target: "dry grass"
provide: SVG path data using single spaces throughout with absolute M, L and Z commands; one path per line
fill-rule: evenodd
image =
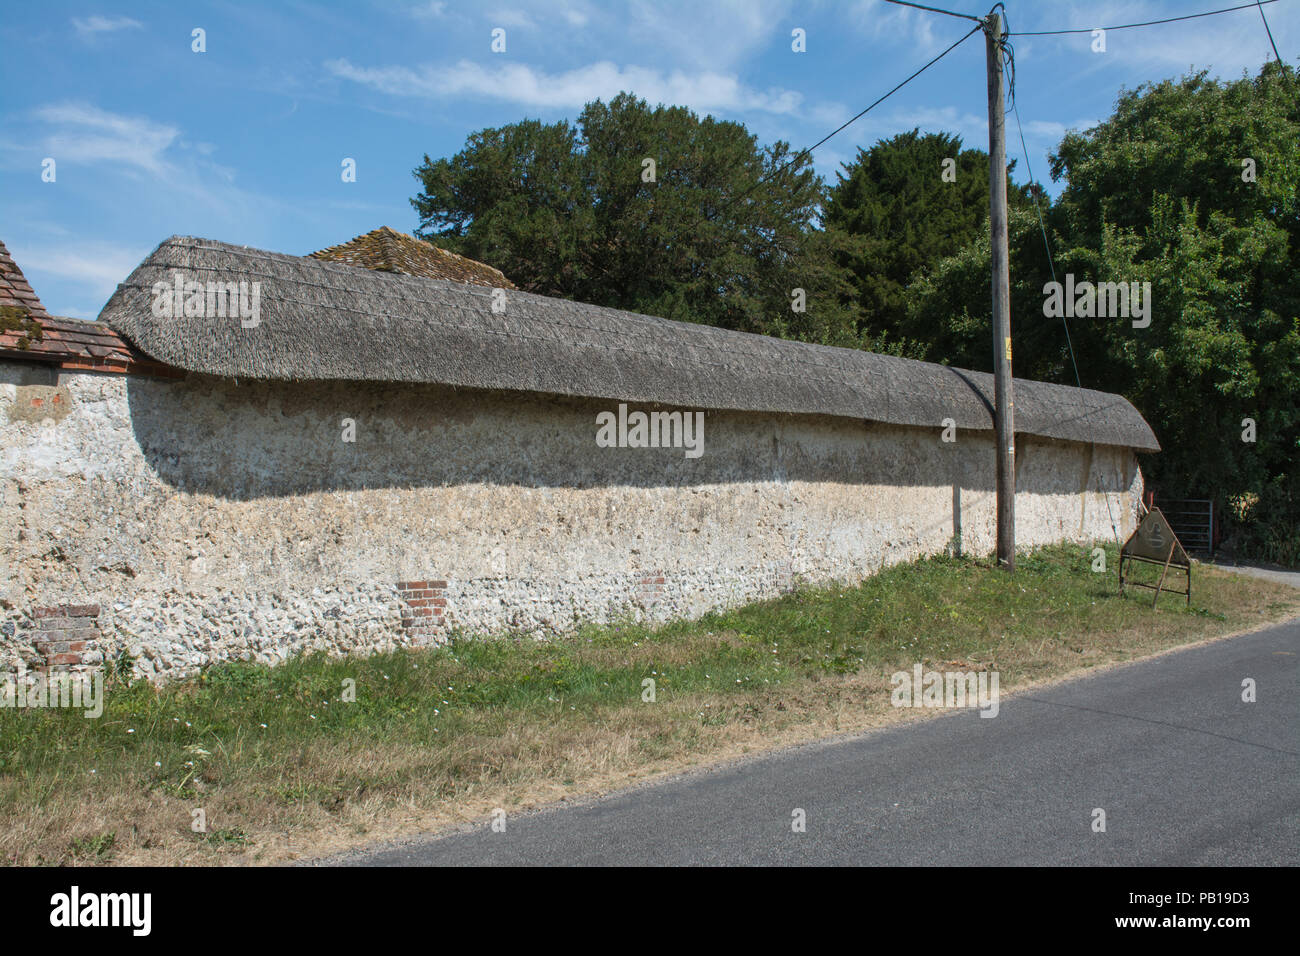
M 202 680 L 158 690 L 139 683 L 111 687 L 104 716 L 95 721 L 65 712 L 0 711 L 0 855 L 18 864 L 275 864 L 482 819 L 496 806 L 511 810 L 581 797 L 703 764 L 902 720 L 922 719 L 925 712 L 890 707 L 890 674 L 918 663 L 937 669 L 997 669 L 1003 693 L 1280 620 L 1300 611 L 1300 592 L 1271 582 L 1198 567 L 1192 610 L 1170 596 L 1152 611 L 1148 591 L 1119 600 L 1112 575 L 1092 575 L 1086 553 L 1063 547 L 1022 559 L 1014 578 L 975 562 L 938 558 L 888 570 L 854 588 L 807 591 L 692 622 L 652 629 L 630 625 L 591 629 L 569 640 L 546 643 L 507 637 L 356 660 L 298 659 L 273 670 L 242 665 L 211 670 Z M 340 700 L 342 679 L 356 680 L 357 704 Z M 641 701 L 641 680 L 656 679 L 657 702 Z M 191 832 L 191 811 L 205 810 L 208 833 Z

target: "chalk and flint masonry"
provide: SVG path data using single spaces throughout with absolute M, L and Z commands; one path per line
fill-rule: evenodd
M 905 360 L 732 333 L 510 291 L 505 313 L 493 313 L 491 294 L 504 277 L 392 232 L 334 248 L 398 266 L 380 273 L 353 262 L 294 257 L 194 239 L 168 239 L 121 285 L 96 324 L 46 317 L 46 338 L 22 352 L 0 336 L 0 673 L 93 666 L 129 653 L 142 676 L 165 681 L 227 659 L 275 663 L 308 649 L 348 655 L 442 642 L 454 631 L 564 634 L 585 621 L 665 620 L 780 594 L 795 584 L 858 580 L 889 564 L 947 550 L 987 554 L 994 546 L 993 435 L 985 400 L 989 377 Z M 1019 545 L 1122 539 L 1134 528 L 1142 487 L 1136 452 L 1159 448 L 1145 421 L 1119 396 L 1022 381 L 1016 387 Z M 260 322 L 247 330 L 236 319 L 154 318 L 149 289 L 180 268 L 199 281 L 260 282 Z M 595 440 L 597 417 L 622 405 L 644 413 L 703 413 L 708 435 L 698 458 L 674 447 L 601 447 Z M 940 441 L 945 418 L 954 421 L 957 441 Z M 343 418 L 355 422 L 354 441 L 340 440 Z

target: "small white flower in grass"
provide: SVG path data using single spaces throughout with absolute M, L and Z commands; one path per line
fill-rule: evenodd
M 92 774 L 96 774 L 98 770 L 92 769 L 89 772 Z
M 264 729 L 268 729 L 268 725 L 265 723 L 260 723 L 260 727 Z
M 308 716 L 310 716 L 310 719 L 315 720 L 317 719 L 316 715 L 312 714 Z
M 155 767 L 162 767 L 161 762 L 157 761 L 155 761 Z
M 134 728 L 128 728 L 126 732 L 129 734 L 133 734 L 135 732 Z
M 187 728 L 192 726 L 190 722 L 186 720 L 185 725 Z

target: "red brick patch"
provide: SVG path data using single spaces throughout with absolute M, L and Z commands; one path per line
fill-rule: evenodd
M 444 609 L 447 605 L 445 593 L 448 583 L 444 580 L 416 580 L 397 583 L 397 589 L 402 605 L 400 611 L 402 627 L 413 643 L 422 644 L 435 639 L 443 622 Z
M 97 647 L 101 633 L 97 619 L 101 610 L 99 605 L 87 604 L 64 604 L 35 608 L 31 611 L 32 623 L 26 627 L 26 637 L 39 659 L 44 661 L 42 669 L 76 669 L 103 659 Z
M 666 583 L 666 579 L 662 571 L 655 570 L 637 580 L 634 595 L 634 602 L 643 607 L 649 607 L 658 603 L 663 599 Z
M 97 605 L 60 605 L 56 606 L 36 608 L 32 612 L 35 618 L 58 617 L 98 617 L 101 608 Z

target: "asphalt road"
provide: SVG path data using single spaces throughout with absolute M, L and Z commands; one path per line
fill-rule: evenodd
M 1287 570 L 1279 567 L 1260 565 L 1232 565 L 1215 563 L 1214 567 L 1218 569 L 1243 574 L 1290 585 L 1290 586 L 1300 588 L 1300 572 Z
M 581 805 L 508 816 L 504 833 L 488 826 L 336 858 L 329 862 L 346 865 L 981 865 L 1300 865 L 1300 620 L 1257 633 L 1181 651 L 1024 694 L 1004 695 L 997 718 L 980 718 L 977 711 L 953 711 L 931 720 L 788 750 L 618 793 Z M 1242 680 L 1257 681 L 1257 703 L 1242 702 Z M 792 811 L 806 811 L 806 833 L 792 832 Z M 1093 808 L 1105 809 L 1106 831 L 1093 832 Z

